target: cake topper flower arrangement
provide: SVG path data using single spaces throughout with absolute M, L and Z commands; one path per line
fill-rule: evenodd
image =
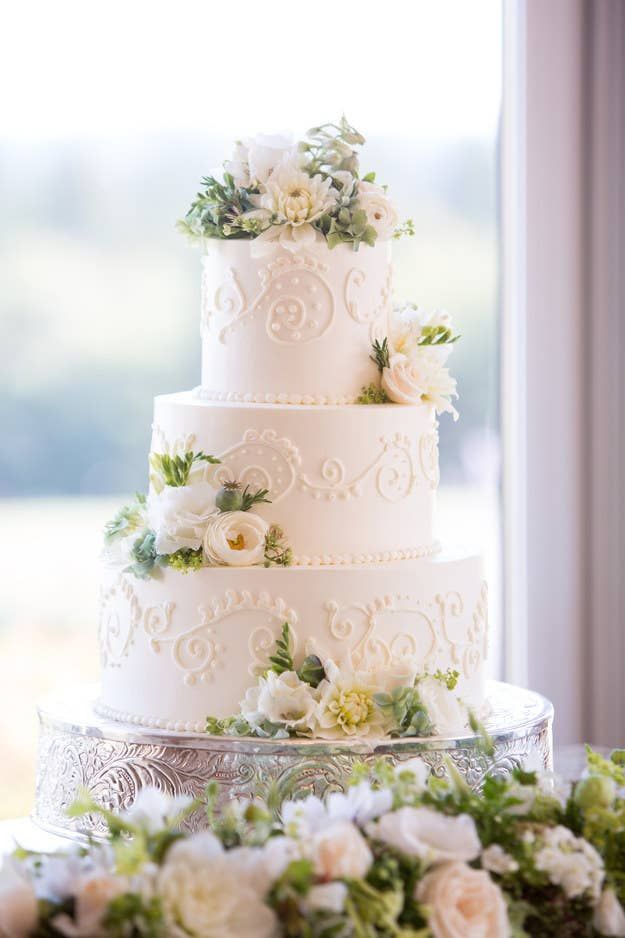
M 303 140 L 295 141 L 289 136 L 262 134 L 236 142 L 231 158 L 223 163 L 223 168 L 202 179 L 202 189 L 197 195 L 184 219 L 179 222 L 179 229 L 193 238 L 257 239 L 256 250 L 276 242 L 287 248 L 305 246 L 324 239 L 330 249 L 345 242 L 357 250 L 361 244 L 372 246 L 377 242 L 414 232 L 410 219 L 399 227 L 397 212 L 384 187 L 375 183 L 375 172 L 360 176 L 358 149 L 366 139 L 342 117 L 338 124 L 326 124 L 310 129 Z
M 292 556 L 281 528 L 266 521 L 251 509 L 260 504 L 270 504 L 267 489 L 254 490 L 233 480 L 216 489 L 204 476 L 204 466 L 219 464 L 220 460 L 202 452 L 187 451 L 179 454 L 155 453 L 151 454 L 151 489 L 148 496 L 137 495 L 133 504 L 123 507 L 105 529 L 105 554 L 110 561 L 127 564 L 126 570 L 140 578 L 157 576 L 161 568 L 169 566 L 182 572 L 188 572 L 204 566 L 290 566 Z
M 380 377 L 379 384 L 371 384 L 363 388 L 357 403 L 374 404 L 391 402 L 403 404 L 430 404 L 438 413 L 449 412 L 457 420 L 458 414 L 451 402 L 452 398 L 457 397 L 456 382 L 445 366 L 450 353 L 460 336 L 454 333 L 450 315 L 442 311 L 426 313 L 413 304 L 407 304 L 396 309 L 391 319 L 389 335 L 373 342 L 371 356 L 378 368 Z

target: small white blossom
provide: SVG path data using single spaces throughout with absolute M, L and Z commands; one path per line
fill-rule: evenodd
M 446 816 L 431 808 L 406 806 L 387 814 L 368 826 L 367 831 L 371 837 L 384 843 L 409 856 L 419 857 L 425 864 L 430 865 L 448 861 L 472 861 L 480 854 L 481 845 L 473 819 L 468 815 Z
M 147 786 L 138 791 L 136 798 L 132 805 L 120 814 L 122 819 L 144 830 L 151 835 L 155 834 L 167 827 L 192 803 L 193 799 L 187 795 L 180 795 L 172 796 L 153 786 Z
M 483 868 L 493 873 L 500 875 L 504 875 L 508 873 L 516 872 L 519 868 L 517 861 L 512 857 L 498 844 L 492 844 L 482 852 L 481 863 Z
M 595 901 L 599 898 L 604 876 L 603 864 L 600 856 L 593 846 L 584 839 L 575 837 L 569 829 L 562 826 L 551 828 L 545 828 L 540 836 L 539 847 L 535 855 L 536 868 L 546 873 L 553 884 L 561 887 L 568 898 L 574 898 L 585 894 Z

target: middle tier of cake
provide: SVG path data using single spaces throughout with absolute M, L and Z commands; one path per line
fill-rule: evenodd
M 152 453 L 200 451 L 219 457 L 220 464 L 203 466 L 204 478 L 216 488 L 235 480 L 254 489 L 267 489 L 271 504 L 261 504 L 254 509 L 268 521 L 281 526 L 292 549 L 295 566 L 357 564 L 413 559 L 432 555 L 438 549 L 433 533 L 435 496 L 439 480 L 437 422 L 432 408 L 424 405 L 410 406 L 367 405 L 307 406 L 205 402 L 190 392 L 159 396 L 155 399 Z

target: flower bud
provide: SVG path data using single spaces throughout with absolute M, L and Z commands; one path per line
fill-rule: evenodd
M 611 778 L 601 775 L 591 775 L 577 782 L 574 793 L 574 799 L 578 806 L 584 810 L 588 810 L 594 808 L 609 808 L 613 803 L 616 793 L 616 787 L 615 783 Z

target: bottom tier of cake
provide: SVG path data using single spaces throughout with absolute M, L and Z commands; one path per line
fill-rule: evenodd
M 355 763 L 385 757 L 396 763 L 419 756 L 439 778 L 446 773 L 449 760 L 473 788 L 479 789 L 487 775 L 508 777 L 515 766 L 535 770 L 552 768 L 552 705 L 538 694 L 502 683 L 488 682 L 489 716 L 485 722 L 494 747 L 490 755 L 485 752 L 482 739 L 474 735 L 457 738 L 436 737 L 374 740 L 360 739 L 330 743 L 317 740 L 279 740 L 213 737 L 203 734 L 173 734 L 112 721 L 96 715 L 93 705 L 98 689 L 84 688 L 39 708 L 41 726 L 36 801 L 33 819 L 48 831 L 77 839 L 103 831 L 98 816 L 68 817 L 67 812 L 79 789 L 87 789 L 99 803 L 118 812 L 130 806 L 143 786 L 154 785 L 169 793 L 200 795 L 211 780 L 218 783 L 220 804 L 231 798 L 259 796 L 298 797 L 343 789 Z M 192 817 L 190 825 L 200 829 L 207 819 L 200 812 Z
M 294 661 L 313 654 L 336 663 L 343 673 L 364 673 L 382 681 L 393 675 L 453 670 L 458 672 L 457 695 L 479 713 L 484 699 L 484 663 L 487 653 L 487 591 L 480 557 L 463 554 L 440 554 L 432 558 L 383 564 L 310 568 L 208 567 L 185 574 L 167 567 L 155 578 L 139 579 L 117 567 L 106 567 L 101 599 L 99 635 L 102 669 L 102 694 L 98 705 L 101 715 L 141 726 L 179 732 L 202 732 L 208 716 L 224 719 L 239 712 L 241 700 L 268 667 L 284 625 L 288 623 Z

